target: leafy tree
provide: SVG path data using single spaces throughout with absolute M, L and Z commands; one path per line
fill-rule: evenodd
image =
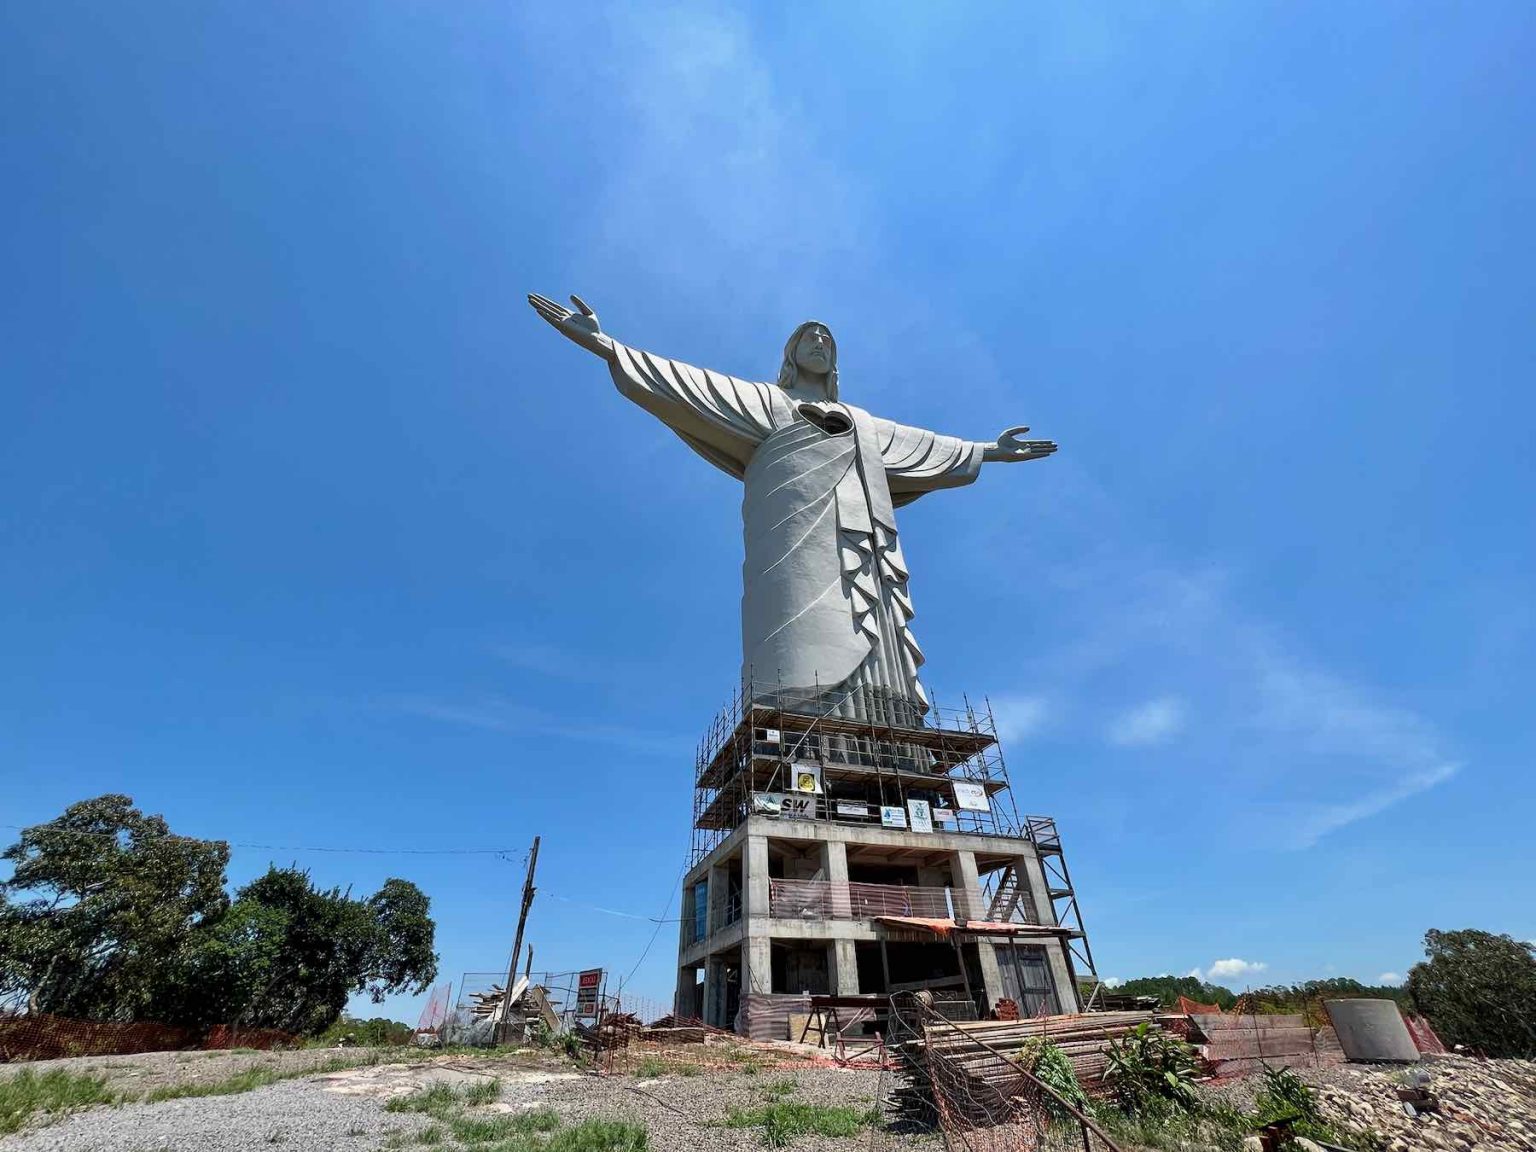
M 180 974 L 157 1007 L 160 1019 L 173 1019 L 188 1011 L 197 1018 L 306 1034 L 320 1032 L 337 1020 L 351 994 L 368 991 L 375 1004 L 396 991 L 420 992 L 435 978 L 434 926 L 428 914 L 428 898 L 407 880 L 391 879 L 373 897 L 358 901 L 339 889 L 317 890 L 304 870 L 274 868 L 239 891 L 227 915 L 190 942 L 182 957 Z M 186 999 L 192 989 L 200 990 L 196 1002 Z
M 1410 969 L 1406 987 L 1416 1006 L 1430 1021 L 1446 1044 L 1462 1044 L 1494 1057 L 1536 1058 L 1536 945 L 1482 931 L 1469 929 L 1456 931 L 1429 930 L 1424 939 L 1427 959 Z
M 1236 998 L 1232 991 L 1224 987 L 1203 982 L 1194 976 L 1176 977 L 1168 974 L 1129 980 L 1111 990 L 1113 996 L 1156 996 L 1164 1007 L 1173 1007 L 1181 995 L 1200 1003 L 1215 1004 L 1224 1009 L 1231 1006 Z
M 359 1046 L 405 1045 L 410 1043 L 414 1034 L 412 1027 L 399 1021 L 380 1017 L 362 1020 L 344 1014 L 317 1037 L 318 1042 L 331 1045 L 343 1040 Z
M 367 900 L 315 888 L 305 871 L 273 868 L 228 900 L 223 889 L 228 845 L 172 836 L 161 817 L 144 817 L 126 796 L 108 796 L 74 805 L 54 822 L 29 829 L 3 857 L 14 864 L 14 876 L 0 888 L 0 994 L 42 1010 L 91 1019 L 149 1019 L 201 1029 L 220 1023 L 307 1033 L 321 1031 L 337 1019 L 352 993 L 367 992 L 376 1003 L 395 991 L 421 992 L 437 975 L 428 898 L 413 883 L 391 878 Z
M 11 878 L 0 885 L 0 996 L 25 1002 L 31 1009 L 94 1019 L 134 1019 L 149 1002 L 166 959 L 177 951 L 182 940 L 223 915 L 228 904 L 223 888 L 228 844 L 173 836 L 163 818 L 139 813 L 128 796 L 112 794 L 73 804 L 56 820 L 24 830 L 17 842 L 0 855 L 14 867 Z

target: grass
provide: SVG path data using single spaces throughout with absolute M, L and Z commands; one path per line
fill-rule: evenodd
M 384 1107 L 390 1112 L 427 1114 L 437 1122 L 417 1134 L 414 1139 L 419 1145 L 438 1146 L 450 1137 L 467 1152 L 647 1152 L 649 1135 L 644 1125 L 613 1121 L 592 1120 L 566 1128 L 558 1114 L 547 1107 L 514 1114 L 474 1114 L 467 1109 L 492 1102 L 500 1097 L 500 1080 L 475 1083 L 458 1089 L 441 1083 L 389 1100 Z M 390 1143 L 391 1148 L 404 1146 L 404 1138 Z
M 477 1082 L 464 1088 L 462 1095 L 464 1102 L 471 1107 L 485 1105 L 495 1102 L 500 1098 L 502 1083 L 498 1077 Z
M 638 1061 L 633 1070 L 635 1077 L 643 1079 L 653 1079 L 668 1075 L 695 1076 L 699 1074 L 699 1068 L 692 1064 L 672 1062 L 655 1055 L 647 1055 Z
M 105 1081 L 97 1077 L 80 1075 L 57 1069 L 39 1074 L 30 1069 L 24 1069 L 15 1075 L 0 1079 L 0 1134 L 16 1133 L 33 1115 L 61 1112 L 90 1105 L 114 1102 L 115 1097 L 108 1089 Z
M 798 1085 L 792 1077 L 783 1077 L 769 1083 L 762 1088 L 762 1094 L 771 1101 L 777 1101 L 782 1100 L 798 1090 Z
M 839 1106 L 814 1105 L 780 1100 L 755 1109 L 731 1109 L 724 1125 L 728 1128 L 762 1128 L 762 1142 L 769 1147 L 782 1147 L 797 1135 L 811 1134 L 833 1137 L 852 1136 L 880 1121 L 878 1110 Z

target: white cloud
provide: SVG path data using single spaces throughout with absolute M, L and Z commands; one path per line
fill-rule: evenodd
M 1015 694 L 991 697 L 990 704 L 999 739 L 1005 742 L 1023 740 L 1038 733 L 1048 721 L 1049 707 L 1044 696 Z
M 1177 734 L 1184 726 L 1185 710 L 1181 701 L 1173 697 L 1163 697 L 1147 701 L 1120 714 L 1108 725 L 1107 738 L 1111 744 L 1128 747 L 1155 745 L 1166 741 Z
M 1377 978 L 1377 984 L 1387 986 L 1396 986 L 1403 984 L 1403 977 L 1398 972 L 1383 972 Z
M 1124 978 L 1114 977 L 1104 977 L 1101 982 L 1106 987 L 1112 989 L 1122 986 L 1125 982 Z
M 1201 968 L 1195 967 L 1185 974 L 1186 977 L 1204 981 L 1205 977 Z
M 1215 960 L 1207 970 L 1207 978 L 1213 982 L 1221 980 L 1239 980 L 1253 976 L 1266 970 L 1268 966 L 1265 962 L 1252 962 L 1237 958 Z

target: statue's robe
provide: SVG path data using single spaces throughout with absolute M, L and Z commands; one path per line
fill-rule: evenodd
M 893 509 L 936 489 L 965 485 L 977 478 L 986 446 L 873 417 L 862 409 L 822 398 L 820 410 L 844 415 L 850 430 L 831 434 L 802 416 L 799 405 L 813 400 L 771 383 L 748 382 L 616 344 L 611 372 L 621 393 L 660 419 L 702 457 L 744 483 L 743 518 L 745 544 L 742 611 L 743 681 L 758 699 L 778 694 L 848 715 L 917 724 L 929 705 L 917 672 L 925 659 L 910 629 L 914 612 Z

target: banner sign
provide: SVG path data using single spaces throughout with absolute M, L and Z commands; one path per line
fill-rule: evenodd
M 957 823 L 957 813 L 954 809 L 936 807 L 932 809 L 932 818 L 936 823 L 949 824 Z
M 903 808 L 895 806 L 881 806 L 881 822 L 884 827 L 903 829 L 907 828 L 907 813 Z
M 803 793 L 818 794 L 822 793 L 821 767 L 816 764 L 797 764 L 792 767 L 791 772 L 792 791 Z
M 789 794 L 784 796 L 780 814 L 783 819 L 813 820 L 816 816 L 816 799 L 814 795 Z
M 910 816 L 911 830 L 930 834 L 933 830 L 930 805 L 926 800 L 910 799 L 907 805 Z
M 837 801 L 836 806 L 836 811 L 839 816 L 864 817 L 869 816 L 869 806 L 863 803 L 844 801 Z
M 952 785 L 957 806 L 963 810 L 982 812 L 990 812 L 990 805 L 984 786 L 976 783 L 956 781 Z
M 753 814 L 776 816 L 780 814 L 784 798 L 782 794 L 753 792 L 751 796 L 751 810 Z
M 578 976 L 575 1014 L 577 1018 L 596 1018 L 599 1014 L 600 992 L 603 976 L 603 968 L 582 971 Z

